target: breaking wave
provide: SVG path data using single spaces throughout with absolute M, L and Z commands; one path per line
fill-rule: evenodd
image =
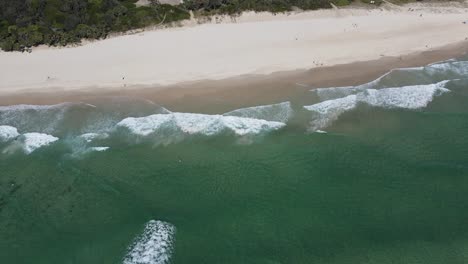
M 445 86 L 449 79 L 451 83 L 446 86 L 455 93 L 462 95 L 467 94 L 461 87 L 466 87 L 468 72 L 468 61 L 449 60 L 432 64 L 422 67 L 395 69 L 370 82 L 361 85 L 329 88 L 320 88 L 312 90 L 318 97 L 318 103 L 304 106 L 304 109 L 293 109 L 290 101 L 275 104 L 256 106 L 238 109 L 222 114 L 181 113 L 173 112 L 150 101 L 125 97 L 111 97 L 76 103 L 64 103 L 53 105 L 24 105 L 0 106 L 0 144 L 4 154 L 20 150 L 27 155 L 60 139 L 68 152 L 75 156 L 88 153 L 106 151 L 114 147 L 115 141 L 124 137 L 129 143 L 149 140 L 156 145 L 165 145 L 178 142 L 192 136 L 204 136 L 233 135 L 239 143 L 250 143 L 259 136 L 284 128 L 288 124 L 302 128 L 306 127 L 321 133 L 344 113 L 352 110 L 361 104 L 384 108 L 420 109 L 426 107 L 434 97 L 449 91 Z M 311 126 L 307 125 L 312 113 Z
M 1 127 L 0 125 L 0 142 L 6 142 L 18 137 L 20 135 L 15 127 L 2 125 Z
M 49 105 L 24 105 L 0 106 L 0 116 L 1 124 L 15 127 L 21 131 L 25 131 L 47 133 L 53 133 L 59 128 L 69 110 L 74 107 L 81 108 L 89 107 L 88 105 L 80 103 L 61 103 L 63 104 Z
M 117 126 L 126 128 L 134 134 L 142 136 L 147 136 L 157 132 L 174 134 L 175 133 L 190 135 L 200 135 L 213 136 L 228 131 L 240 136 L 259 134 L 279 129 L 285 126 L 285 123 L 265 120 L 233 116 L 213 115 L 186 113 L 173 113 L 169 114 L 159 114 L 138 118 L 127 118 L 118 123 Z
M 443 86 L 449 81 L 443 81 L 435 84 L 408 86 L 392 88 L 386 88 L 378 90 L 374 89 L 366 89 L 356 94 L 352 94 L 344 97 L 325 101 L 309 106 L 304 106 L 305 109 L 314 113 L 310 128 L 315 131 L 327 127 L 337 120 L 339 116 L 346 112 L 356 108 L 359 103 L 362 103 L 377 107 L 388 108 L 418 109 L 426 107 L 432 101 L 434 97 L 450 91 Z
M 285 123 L 293 116 L 293 110 L 290 102 L 282 102 L 282 103 L 267 105 L 251 107 L 234 110 L 223 114 L 225 116 L 233 116 L 249 118 L 260 119 Z
M 170 261 L 175 241 L 176 228 L 171 224 L 166 222 L 151 220 L 146 225 L 142 234 L 138 236 L 131 246 L 129 247 L 128 252 L 124 258 L 123 264 L 166 264 Z
M 0 125 L 6 125 L 14 127 L 21 131 L 28 132 L 36 132 L 61 135 L 87 133 L 100 133 L 107 132 L 113 129 L 116 123 L 128 116 L 144 116 L 156 113 L 170 113 L 167 109 L 163 108 L 148 100 L 135 99 L 123 97 L 110 97 L 96 102 L 86 103 L 70 103 L 70 102 L 52 105 L 24 105 L 0 106 Z
M 293 111 L 289 102 L 270 105 L 238 109 L 222 115 L 214 115 L 190 113 L 174 113 L 149 101 L 143 100 L 114 100 L 94 104 L 78 103 L 66 103 L 54 105 L 39 106 L 35 105 L 20 105 L 0 107 L 0 143 L 17 139 L 6 147 L 3 153 L 11 153 L 19 149 L 28 154 L 61 138 L 74 158 L 92 152 L 101 152 L 109 149 L 109 143 L 118 131 L 131 132 L 124 134 L 130 137 L 151 136 L 157 143 L 166 144 L 177 142 L 190 135 L 214 136 L 223 133 L 232 134 L 241 138 L 240 143 L 250 143 L 252 139 L 248 137 L 262 134 L 282 128 L 291 116 Z
M 93 152 L 102 152 L 107 150 L 111 147 L 98 145 L 111 136 L 107 133 L 86 133 L 75 137 L 70 137 L 66 139 L 66 142 L 69 147 L 71 151 L 71 156 L 76 158 L 80 157 L 85 154 Z M 97 146 L 94 144 L 98 143 Z
M 59 138 L 46 134 L 40 133 L 27 133 L 20 136 L 20 140 L 23 149 L 26 154 L 30 154 L 31 153 L 37 149 L 50 144 L 58 140 Z
M 340 87 L 321 88 L 313 89 L 321 100 L 330 100 L 358 93 L 368 89 L 378 89 L 396 87 L 412 86 L 416 85 L 431 84 L 437 82 L 441 82 L 445 80 L 449 80 L 462 79 L 468 77 L 468 61 L 464 61 L 448 60 L 449 61 L 438 62 L 422 67 L 402 68 L 394 69 L 372 81 L 361 85 Z
M 36 150 L 42 147 L 47 146 L 56 141 L 60 139 L 58 138 L 47 134 L 34 132 L 32 133 L 26 133 L 15 137 L 13 141 L 3 150 L 3 153 L 13 153 L 18 151 L 22 151 L 26 154 L 30 154 Z

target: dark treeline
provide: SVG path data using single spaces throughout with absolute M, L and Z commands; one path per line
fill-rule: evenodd
M 155 23 L 168 22 L 184 19 L 189 17 L 188 13 L 180 8 L 167 5 L 156 4 L 142 7 L 135 7 L 136 0 L 127 0 L 123 1 L 113 0 L 0 0 L 0 45 L 2 49 L 7 51 L 23 49 L 41 44 L 54 45 L 64 45 L 77 42 L 84 38 L 96 39 L 105 37 L 111 32 L 122 31 L 147 26 Z
M 292 7 L 296 7 L 305 10 L 324 8 L 330 8 L 330 2 L 341 4 L 349 4 L 348 0 L 336 0 L 332 1 L 328 0 L 186 0 L 183 5 L 189 10 L 203 10 L 210 13 L 216 13 L 233 14 L 248 10 L 255 11 L 261 11 L 282 12 L 291 10 Z
M 119 32 L 161 23 L 165 23 L 187 19 L 191 10 L 203 14 L 235 14 L 246 10 L 279 12 L 291 10 L 294 6 L 305 10 L 330 7 L 330 0 L 188 0 L 177 6 L 162 4 L 152 0 L 150 5 L 136 7 L 137 0 L 0 0 L 0 48 L 6 51 L 23 50 L 42 44 L 58 46 L 76 43 L 85 38 L 92 39 L 105 38 L 110 32 Z M 333 0 L 334 4 L 347 4 L 349 0 Z

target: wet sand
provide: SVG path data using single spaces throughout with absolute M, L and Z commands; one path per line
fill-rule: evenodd
M 208 113 L 223 112 L 242 107 L 280 102 L 295 99 L 295 101 L 307 100 L 308 91 L 314 88 L 344 86 L 361 84 L 375 79 L 387 72 L 396 68 L 423 66 L 432 63 L 462 56 L 468 53 L 468 44 L 464 42 L 437 49 L 398 57 L 383 57 L 377 60 L 358 62 L 327 67 L 322 67 L 306 70 L 280 72 L 264 75 L 246 75 L 220 80 L 206 80 L 181 83 L 176 85 L 162 86 L 131 86 L 123 88 L 90 88 L 71 91 L 57 88 L 36 92 L 38 90 L 17 92 L 11 95 L 0 95 L 0 105 L 29 104 L 52 104 L 64 102 L 72 102 L 92 100 L 114 96 L 121 96 L 148 99 L 173 111 Z

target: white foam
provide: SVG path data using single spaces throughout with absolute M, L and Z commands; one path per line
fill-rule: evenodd
M 50 144 L 58 140 L 59 138 L 46 134 L 38 133 L 26 133 L 21 136 L 22 146 L 22 148 L 26 154 L 30 154 L 31 153 L 37 149 Z
M 0 142 L 5 142 L 13 139 L 19 136 L 19 134 L 16 128 L 11 126 L 0 126 Z
M 227 116 L 234 116 L 250 118 L 267 120 L 268 121 L 273 121 L 286 123 L 293 115 L 293 110 L 289 101 L 276 104 L 266 105 L 243 108 L 231 111 L 222 115 Z
M 331 100 L 324 101 L 310 106 L 304 106 L 304 108 L 314 113 L 313 120 L 311 123 L 311 129 L 315 131 L 328 126 L 332 123 L 337 120 L 340 115 L 355 108 L 360 103 L 365 103 L 376 107 L 391 108 L 417 109 L 426 107 L 435 97 L 450 90 L 443 88 L 448 81 L 444 81 L 435 84 L 398 87 L 393 88 L 375 89 L 367 89 L 357 94 Z
M 285 123 L 264 120 L 231 116 L 213 115 L 186 113 L 173 113 L 169 114 L 157 114 L 149 116 L 137 118 L 126 118 L 117 124 L 117 126 L 128 128 L 132 133 L 143 136 L 146 136 L 159 131 L 179 132 L 184 134 L 193 135 L 197 134 L 210 136 L 218 134 L 224 131 L 230 131 L 239 136 L 248 135 L 252 135 L 279 129 L 285 126 Z
M 358 85 L 357 87 L 351 86 L 346 86 L 342 87 L 338 87 L 320 88 L 314 89 L 310 91 L 315 91 L 318 96 L 320 100 L 329 100 L 338 98 L 354 94 L 359 92 L 363 90 Z
M 468 76 L 468 61 L 447 61 L 449 62 L 433 64 L 430 65 L 425 68 L 429 73 L 434 74 L 436 73 L 445 74 L 451 73 L 456 75 L 460 77 L 466 77 L 467 74 Z
M 367 89 L 376 87 L 382 80 L 396 71 L 405 70 L 412 70 L 423 69 L 422 68 L 399 68 L 393 69 L 387 72 L 376 79 L 366 83 L 355 86 L 332 87 L 326 88 L 317 88 L 310 91 L 315 91 L 321 100 L 328 100 L 350 95 L 358 93 L 363 91 Z
M 110 136 L 106 133 L 86 133 L 79 136 L 79 137 L 84 140 L 88 143 L 92 142 L 94 140 L 100 140 L 108 138 Z
M 71 110 L 77 107 L 82 108 L 90 108 L 90 106 L 82 103 L 60 103 L 62 104 L 48 105 L 22 105 L 0 106 L 0 124 L 13 126 L 17 128 L 21 131 L 31 131 L 51 134 L 56 133 L 58 129 L 62 128 L 66 121 L 74 113 Z
M 408 86 L 396 88 L 388 88 L 377 90 L 373 89 L 369 89 L 358 95 L 358 101 L 364 102 L 370 105 L 387 108 L 396 108 L 417 109 L 426 107 L 433 99 L 433 97 L 449 91 L 449 90 L 442 87 L 448 82 L 446 81 L 430 85 L 422 85 Z
M 109 149 L 109 147 L 91 147 L 90 150 L 93 151 L 101 152 L 105 151 Z
M 143 232 L 129 248 L 128 252 L 124 258 L 123 264 L 168 264 L 172 255 L 175 238 L 176 228 L 172 225 L 166 222 L 152 220 L 147 223 Z
M 434 62 L 430 64 L 426 65 L 428 66 L 431 66 L 439 64 L 448 63 L 456 61 L 456 60 L 452 58 L 452 59 L 445 60 L 441 61 Z
M 82 156 L 91 152 L 101 152 L 105 151 L 110 148 L 106 146 L 92 146 L 93 141 L 107 139 L 110 135 L 106 133 L 86 133 L 76 137 L 71 137 L 67 138 L 64 142 L 70 147 L 72 157 L 76 157 L 81 158 Z
M 376 79 L 366 83 L 355 86 L 332 87 L 326 88 L 320 88 L 310 90 L 315 91 L 318 96 L 321 100 L 329 100 L 338 98 L 350 95 L 359 93 L 367 89 L 371 89 L 388 87 L 389 82 L 393 86 L 393 82 L 391 81 L 394 77 L 395 74 L 408 73 L 421 72 L 426 67 L 409 67 L 407 68 L 399 68 L 393 69 L 387 72 Z M 404 85 L 412 85 L 411 83 Z
M 32 105 L 24 104 L 5 106 L 0 106 L 0 111 L 16 111 L 35 110 L 45 110 L 56 109 L 60 108 L 67 107 L 74 105 L 75 103 L 74 103 L 67 102 L 58 104 L 50 105 Z
M 328 126 L 333 122 L 337 120 L 340 115 L 346 112 L 355 108 L 357 103 L 357 95 L 350 95 L 345 97 L 331 100 L 323 101 L 323 102 L 308 106 L 304 106 L 305 109 L 313 112 L 317 114 L 317 115 L 311 124 L 311 129 L 316 131 Z

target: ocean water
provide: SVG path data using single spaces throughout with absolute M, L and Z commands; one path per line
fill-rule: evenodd
M 468 263 L 468 57 L 416 68 L 396 69 L 370 83 L 352 87 L 312 88 L 301 95 L 268 105 L 237 109 L 224 113 L 179 113 L 153 102 L 133 98 L 111 97 L 92 101 L 45 106 L 21 105 L 0 107 L 0 263 L 116 263 L 133 264 L 200 263 L 257 263 L 268 264 L 291 263 Z

